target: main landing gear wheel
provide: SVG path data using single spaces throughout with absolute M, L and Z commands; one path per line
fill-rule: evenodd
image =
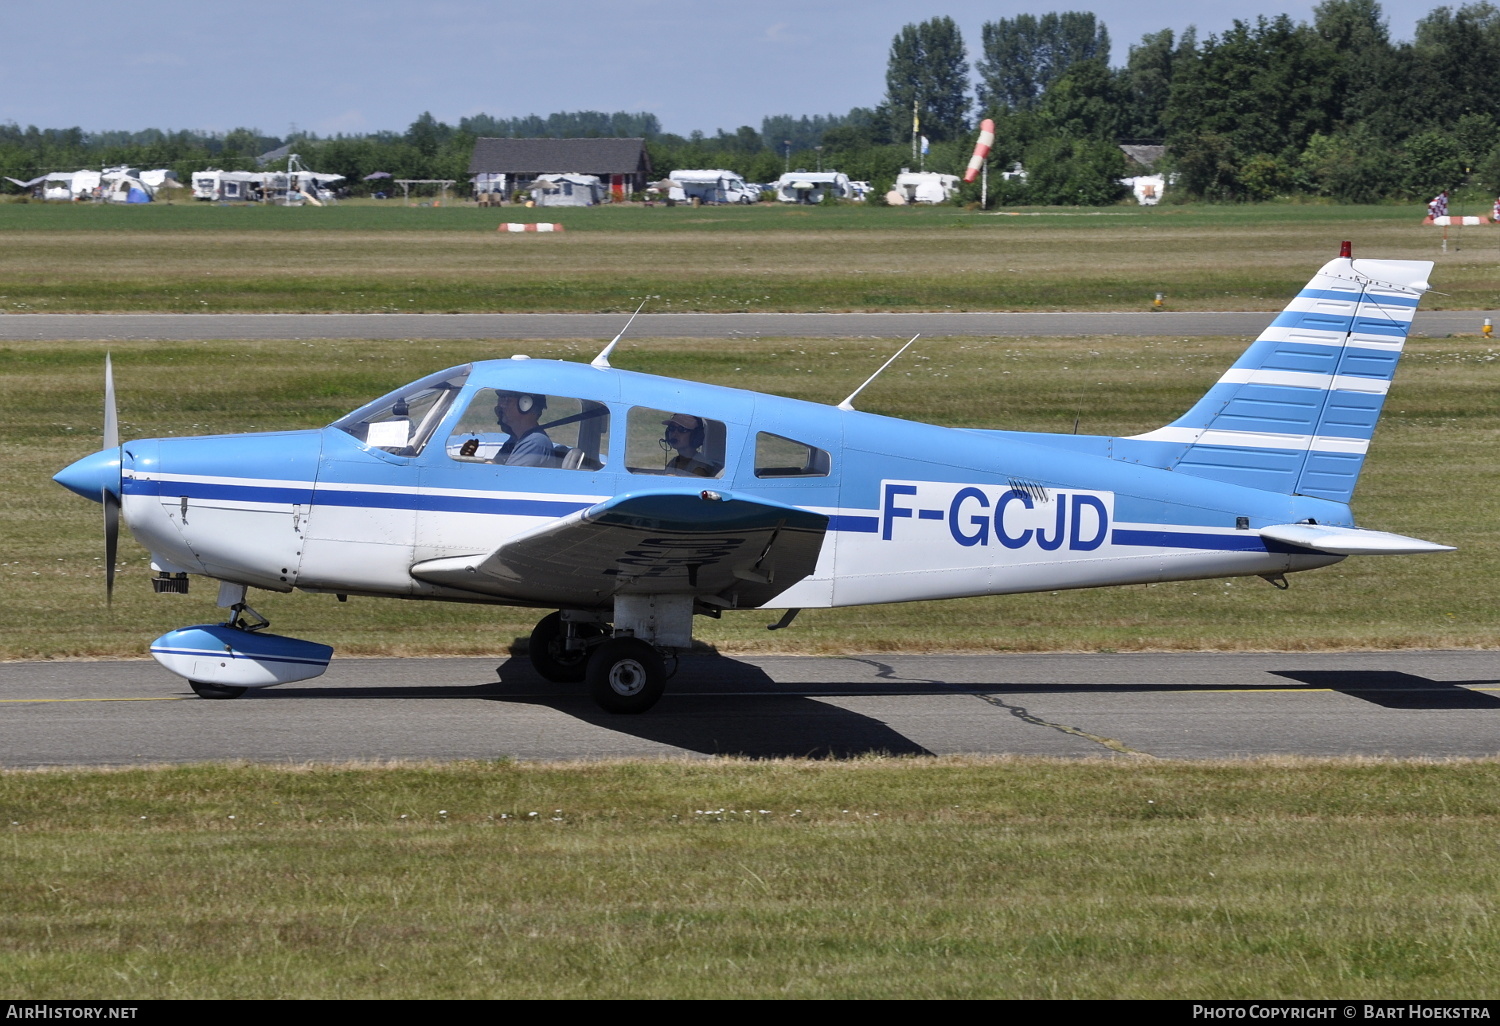
M 592 697 L 604 711 L 619 714 L 637 714 L 649 710 L 661 697 L 666 681 L 665 668 L 661 657 L 652 646 L 635 638 L 618 638 L 595 646 L 590 653 L 587 664 L 587 678 Z
M 198 681 L 189 681 L 190 687 L 199 697 L 207 699 L 233 699 L 241 697 L 248 688 L 240 686 L 227 686 Z
M 533 668 L 542 678 L 555 683 L 576 683 L 586 680 L 589 652 L 588 648 L 571 651 L 565 648 L 566 638 L 561 612 L 555 612 L 543 618 L 537 625 L 530 636 L 528 647 L 528 657 Z M 599 624 L 581 623 L 574 626 L 577 636 L 584 638 L 596 637 L 604 632 Z

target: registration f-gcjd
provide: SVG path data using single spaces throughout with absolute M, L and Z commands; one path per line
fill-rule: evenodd
M 1349 504 L 1432 263 L 1352 259 L 1346 243 L 1193 408 L 1165 427 L 1133 438 L 951 429 L 858 412 L 851 397 L 836 407 L 630 372 L 609 365 L 610 344 L 590 365 L 516 357 L 449 368 L 394 390 L 317 431 L 118 441 L 112 384 L 107 383 L 105 447 L 56 475 L 62 485 L 105 506 L 107 556 L 112 569 L 119 517 L 151 555 L 157 592 L 186 592 L 192 574 L 213 579 L 228 621 L 174 630 L 151 645 L 156 659 L 210 699 L 320 675 L 332 654 L 327 646 L 272 634 L 246 600 L 249 589 L 526 606 L 547 610 L 530 637 L 530 661 L 545 679 L 588 682 L 598 704 L 617 714 L 649 710 L 664 690 L 664 657 L 691 644 L 693 618 L 743 610 L 799 609 L 1248 575 L 1274 580 L 1354 555 L 1446 551 L 1446 546 L 1356 527 Z

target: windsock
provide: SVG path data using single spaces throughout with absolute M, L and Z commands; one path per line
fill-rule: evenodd
M 994 141 L 994 122 L 990 119 L 984 119 L 981 123 L 979 136 L 972 156 L 964 176 L 964 182 L 973 182 L 979 174 L 982 164 L 989 154 Z

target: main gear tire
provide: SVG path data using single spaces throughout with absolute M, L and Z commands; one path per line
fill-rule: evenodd
M 663 659 L 651 645 L 634 638 L 619 638 L 596 645 L 590 653 L 587 664 L 587 679 L 592 697 L 603 710 L 617 714 L 643 714 L 655 705 L 664 691 L 666 676 Z
M 536 626 L 530 636 L 528 647 L 528 658 L 534 670 L 546 680 L 556 683 L 576 683 L 586 680 L 590 649 L 568 650 L 565 646 L 566 639 L 565 626 L 560 611 L 544 617 Z M 586 638 L 602 635 L 604 627 L 596 623 L 579 623 L 573 627 L 578 636 Z

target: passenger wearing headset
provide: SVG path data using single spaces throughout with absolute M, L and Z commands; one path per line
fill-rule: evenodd
M 539 425 L 539 419 L 546 406 L 545 396 L 528 393 L 502 391 L 498 393 L 494 410 L 499 425 L 509 436 L 494 458 L 494 463 L 507 465 L 557 468 L 562 464 L 548 435 Z
M 675 413 L 664 423 L 664 436 L 660 443 L 665 451 L 676 453 L 667 462 L 665 468 L 669 474 L 680 476 L 716 477 L 720 467 L 704 458 L 702 451 L 706 435 L 706 428 L 703 418 L 688 414 Z

